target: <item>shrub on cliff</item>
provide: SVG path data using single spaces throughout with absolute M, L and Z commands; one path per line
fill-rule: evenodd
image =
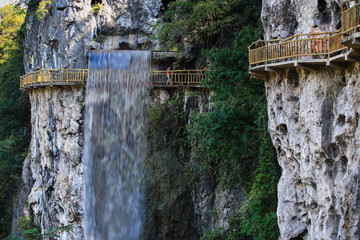
M 190 142 L 195 143 L 194 157 L 197 161 L 197 171 L 209 171 L 218 176 L 224 186 L 230 188 L 241 182 L 248 193 L 248 198 L 233 220 L 228 230 L 219 229 L 207 232 L 202 239 L 248 239 L 265 240 L 276 239 L 279 233 L 276 214 L 277 198 L 277 183 L 280 176 L 280 170 L 267 128 L 266 101 L 264 83 L 259 80 L 251 78 L 248 73 L 248 57 L 247 46 L 261 36 L 260 12 L 261 0 L 241 0 L 219 1 L 212 0 L 196 1 L 177 0 L 169 4 L 165 17 L 165 22 L 162 26 L 159 35 L 161 41 L 169 47 L 180 44 L 184 40 L 193 42 L 205 49 L 214 49 L 205 52 L 206 58 L 211 61 L 213 67 L 208 73 L 207 84 L 214 92 L 212 99 L 214 106 L 211 112 L 196 114 L 193 118 L 193 123 L 189 128 Z M 220 43 L 229 42 L 232 38 L 236 38 L 232 46 L 219 49 Z
M 193 124 L 189 129 L 191 140 L 197 142 L 198 160 L 198 164 L 202 169 L 206 168 L 219 175 L 224 186 L 229 188 L 239 183 L 243 184 L 248 193 L 248 198 L 236 217 L 235 216 L 228 231 L 221 231 L 209 232 L 201 239 L 246 239 L 265 240 L 276 239 L 279 233 L 276 214 L 277 200 L 277 183 L 280 176 L 280 169 L 277 162 L 276 155 L 267 130 L 267 123 L 265 89 L 262 81 L 250 77 L 248 73 L 248 59 L 247 46 L 258 37 L 260 32 L 257 28 L 246 27 L 237 34 L 232 48 L 217 49 L 206 54 L 213 63 L 213 68 L 209 71 L 207 85 L 215 91 L 212 100 L 215 106 L 211 112 L 197 114 Z
M 221 47 L 227 43 L 231 43 L 235 33 L 241 30 L 243 26 L 251 25 L 255 25 L 259 20 L 260 11 L 258 10 L 261 5 L 261 0 L 208 0 L 202 1 L 194 0 L 190 1 L 186 0 L 177 0 L 169 3 L 164 18 L 164 22 L 160 28 L 159 35 L 160 41 L 170 49 L 180 44 L 183 40 L 190 41 L 200 45 L 205 49 L 209 49 L 215 47 Z

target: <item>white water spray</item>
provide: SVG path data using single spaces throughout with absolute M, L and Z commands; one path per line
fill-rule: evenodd
M 150 67 L 151 53 L 147 51 L 110 51 L 108 52 L 91 52 L 89 62 L 89 72 L 86 90 L 84 169 L 85 179 L 85 235 L 88 240 L 138 240 L 141 236 L 143 208 L 142 204 L 141 181 L 143 177 L 145 115 L 147 85 L 150 79 Z

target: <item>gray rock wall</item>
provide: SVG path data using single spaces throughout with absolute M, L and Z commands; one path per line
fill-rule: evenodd
M 154 49 L 158 43 L 149 37 L 156 31 L 152 28 L 160 18 L 160 12 L 162 5 L 161 0 L 152 0 L 148 1 L 142 0 L 133 1 L 107 0 L 102 0 L 101 8 L 98 14 L 93 13 L 93 7 L 90 0 L 57 0 L 49 6 L 48 13 L 45 17 L 39 20 L 35 13 L 29 14 L 26 19 L 26 34 L 24 44 L 24 60 L 26 73 L 41 69 L 74 68 L 87 68 L 88 54 L 88 50 L 115 49 L 135 49 L 139 50 L 144 49 Z
M 344 72 L 327 69 L 317 73 L 304 70 L 290 71 L 283 75 L 274 76 L 266 83 L 269 118 L 269 130 L 278 155 L 278 160 L 282 170 L 282 174 L 278 187 L 278 194 L 279 200 L 277 214 L 282 239 L 290 239 L 301 236 L 305 239 L 358 239 L 359 234 L 360 198 L 359 186 L 360 162 L 359 120 L 360 104 L 359 64 Z
M 23 173 L 23 178 L 25 185 L 30 191 L 29 195 L 23 200 L 27 203 L 27 214 L 33 217 L 35 224 L 41 227 L 42 233 L 45 233 L 51 227 L 71 225 L 74 230 L 70 233 L 63 233 L 61 239 L 83 239 L 83 183 L 83 165 L 82 161 L 83 133 L 84 90 L 82 87 L 52 88 L 48 87 L 33 90 L 29 93 L 31 105 L 31 115 L 32 137 L 29 149 L 30 153 L 24 164 Z
M 280 239 L 286 240 L 295 239 L 317 240 L 322 239 L 359 239 L 359 224 L 360 209 L 359 178 L 360 170 L 359 113 L 360 109 L 359 100 L 360 89 L 359 80 L 359 70 L 360 64 L 350 64 L 346 71 L 323 67 L 320 71 L 310 71 L 298 68 L 288 70 L 283 74 L 272 74 L 265 83 L 268 103 L 269 129 L 274 145 L 277 150 L 278 160 L 282 170 L 282 174 L 278 187 L 278 219 L 281 235 Z M 340 16 L 340 6 L 338 1 L 326 0 L 294 0 L 290 1 L 264 0 L 262 17 L 266 39 L 287 37 L 292 34 L 309 33 L 316 27 L 323 31 L 333 30 L 339 28 Z
M 297 34 L 309 33 L 317 28 L 322 31 L 333 31 L 340 28 L 341 13 L 340 2 L 344 2 L 341 0 L 263 0 L 261 19 L 262 19 L 264 30 L 264 35 L 266 40 L 279 38 L 281 39 L 289 37 L 292 35 Z
M 63 233 L 60 239 L 83 239 L 83 166 L 82 162 L 84 90 L 82 87 L 49 87 L 34 89 L 29 92 L 32 109 L 32 138 L 30 148 L 30 154 L 25 161 L 23 169 L 23 185 L 18 216 L 25 210 L 25 215 L 34 216 L 35 223 L 41 227 L 43 232 L 51 226 L 73 225 L 72 233 Z M 156 29 L 152 28 L 162 17 L 163 9 L 161 0 L 139 0 L 135 1 L 103 0 L 98 14 L 93 13 L 91 0 L 56 0 L 49 6 L 47 15 L 42 19 L 38 19 L 34 13 L 26 17 L 26 32 L 24 44 L 24 64 L 27 73 L 41 69 L 70 68 L 75 69 L 88 68 L 88 51 L 113 49 L 124 50 L 155 50 L 159 48 L 157 40 L 153 40 L 151 35 L 156 35 Z M 191 161 L 188 148 L 186 157 L 173 145 L 164 146 L 160 144 L 163 140 L 158 131 L 154 137 L 149 139 L 151 147 L 147 162 L 147 181 L 149 214 L 147 220 L 146 239 L 198 239 L 207 228 L 227 227 L 231 217 L 241 201 L 243 194 L 241 186 L 232 192 L 221 187 L 218 180 L 212 176 L 195 176 L 197 183 L 192 185 L 182 181 L 188 173 L 187 166 Z M 193 110 L 205 111 L 208 98 L 207 94 L 194 97 L 192 91 L 178 91 L 173 88 L 168 91 L 161 90 L 152 92 L 155 104 L 163 102 L 172 94 L 184 102 L 183 111 L 188 121 Z M 153 68 L 166 69 L 176 57 L 155 53 L 161 56 L 153 62 Z M 180 125 L 172 125 L 171 133 L 176 134 Z M 174 135 L 167 138 L 174 140 Z M 185 128 L 186 123 L 180 126 Z
M 191 156 L 192 144 L 188 141 L 185 129 L 188 123 L 192 121 L 193 112 L 209 111 L 211 92 L 200 89 L 187 90 L 183 89 L 155 89 L 151 90 L 152 108 L 149 113 L 148 146 L 148 154 L 146 164 L 146 174 L 145 185 L 147 190 L 146 197 L 147 216 L 146 221 L 146 239 L 172 239 L 187 240 L 198 239 L 204 234 L 206 229 L 215 229 L 219 227 L 228 228 L 229 223 L 244 199 L 244 191 L 241 186 L 230 190 L 222 188 L 218 176 L 211 173 L 206 174 L 195 171 L 196 160 Z
M 191 121 L 193 112 L 209 111 L 210 92 L 199 89 L 182 89 L 170 88 L 166 90 L 154 89 L 150 91 L 152 106 L 158 106 L 162 112 L 159 121 L 149 122 L 146 167 L 146 177 L 144 181 L 144 187 L 146 191 L 146 215 L 144 239 L 199 239 L 206 229 L 227 228 L 232 217 L 236 212 L 244 198 L 244 191 L 241 186 L 231 190 L 225 189 L 220 185 L 218 177 L 212 174 L 201 174 L 194 170 L 195 161 L 191 156 L 191 143 L 187 142 L 185 127 Z M 75 87 L 50 87 L 34 89 L 30 92 L 32 135 L 29 154 L 24 163 L 23 170 L 23 186 L 20 196 L 17 215 L 32 216 L 36 225 L 40 226 L 43 233 L 52 227 L 69 225 L 73 227 L 72 232 L 62 234 L 60 239 L 84 239 L 84 212 L 83 193 L 84 189 L 82 156 L 83 148 L 84 99 L 85 89 L 81 86 Z

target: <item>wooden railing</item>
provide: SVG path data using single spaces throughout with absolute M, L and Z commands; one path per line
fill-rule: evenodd
M 354 34 L 354 33 L 359 31 L 360 25 L 360 15 L 359 17 L 360 11 L 360 5 L 359 0 L 347 0 L 349 1 L 345 1 L 342 5 L 342 14 L 341 18 L 342 26 L 342 33 L 346 36 Z
M 174 71 L 170 71 L 169 78 L 167 72 L 168 71 L 152 71 L 151 74 L 151 85 L 157 86 L 158 85 L 180 86 L 200 86 L 205 77 L 204 71 L 200 70 L 172 70 Z
M 332 55 L 343 50 L 347 49 L 346 47 L 341 45 L 341 33 L 339 32 L 323 33 L 301 34 L 293 36 L 283 40 L 258 41 L 249 46 L 249 57 L 250 67 L 286 59 L 287 60 L 297 60 L 307 56 L 321 56 L 325 58 L 328 58 Z
M 360 30 L 360 5 L 359 0 L 346 0 L 342 6 L 342 27 L 340 30 L 333 32 L 320 33 L 302 34 L 292 36 L 286 39 L 263 41 L 257 41 L 253 43 L 248 47 L 249 53 L 249 60 L 250 68 L 257 66 L 286 60 L 287 61 L 303 59 L 307 59 L 306 56 L 320 56 L 320 58 L 329 58 L 340 53 L 344 50 L 347 50 L 347 47 L 342 45 L 341 41 L 344 36 L 352 35 Z
M 48 85 L 62 85 L 79 84 L 86 82 L 87 78 L 88 70 L 86 69 L 57 69 L 53 70 L 47 69 L 43 69 L 35 72 L 30 73 L 21 77 L 20 80 L 20 89 L 25 88 L 28 86 L 37 85 L 35 86 Z
M 20 89 L 24 89 L 32 87 L 38 87 L 44 85 L 68 85 L 81 84 L 87 82 L 88 70 L 86 69 L 57 69 L 55 70 L 43 69 L 38 71 L 30 73 L 21 77 L 20 80 Z M 151 80 L 149 84 L 152 86 L 200 86 L 205 77 L 204 71 L 200 70 L 172 70 L 168 76 L 167 71 L 151 71 Z

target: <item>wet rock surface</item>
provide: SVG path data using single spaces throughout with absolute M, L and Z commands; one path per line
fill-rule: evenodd
M 218 176 L 211 174 L 200 173 L 194 170 L 197 161 L 191 155 L 192 147 L 182 132 L 188 123 L 192 121 L 192 113 L 209 111 L 209 105 L 211 93 L 199 90 L 174 89 L 160 90 L 153 89 L 151 93 L 153 108 L 149 114 L 148 145 L 148 153 L 146 165 L 146 174 L 145 181 L 147 214 L 145 223 L 146 233 L 145 239 L 198 239 L 204 234 L 206 229 L 215 229 L 219 227 L 228 228 L 231 217 L 235 215 L 244 198 L 244 191 L 241 186 L 229 190 L 222 187 Z M 160 118 L 156 122 L 154 118 L 154 113 Z

